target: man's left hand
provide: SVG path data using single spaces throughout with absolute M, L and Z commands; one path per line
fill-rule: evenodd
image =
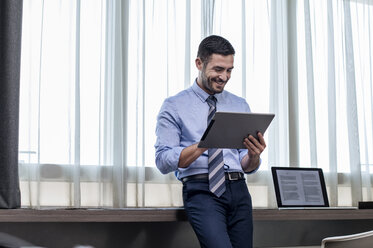
M 258 138 L 257 140 L 254 136 L 250 135 L 246 138 L 245 138 L 243 143 L 244 145 L 248 150 L 248 161 L 249 159 L 247 166 L 248 171 L 249 171 L 258 167 L 260 162 L 260 156 L 266 147 L 266 144 L 264 139 L 262 133 L 258 132 Z

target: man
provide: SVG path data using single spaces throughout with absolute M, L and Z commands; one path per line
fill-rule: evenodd
M 252 234 L 253 230 L 251 197 L 248 191 L 245 180 L 244 173 L 253 173 L 258 169 L 260 162 L 260 155 L 266 147 L 262 134 L 258 132 L 258 140 L 251 135 L 243 140 L 246 149 L 214 149 L 198 148 L 198 144 L 215 110 L 229 112 L 250 112 L 249 106 L 244 99 L 227 92 L 224 88 L 230 78 L 233 67 L 235 50 L 227 40 L 219 36 L 212 35 L 206 38 L 200 43 L 195 63 L 199 73 L 198 77 L 191 87 L 165 100 L 158 115 L 156 131 L 157 139 L 155 146 L 156 150 L 156 164 L 159 170 L 164 174 L 175 171 L 177 176 L 183 183 L 183 198 L 185 210 L 202 247 L 214 248 L 245 247 L 252 247 Z

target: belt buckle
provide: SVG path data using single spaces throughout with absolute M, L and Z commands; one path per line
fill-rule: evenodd
M 228 171 L 228 178 L 230 181 L 234 181 L 239 180 L 239 176 L 238 176 L 234 178 L 232 178 L 232 174 L 234 173 L 229 173 Z

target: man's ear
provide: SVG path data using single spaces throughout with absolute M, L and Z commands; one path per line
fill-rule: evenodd
M 195 61 L 196 66 L 199 71 L 202 71 L 203 66 L 203 62 L 202 61 L 198 56 Z

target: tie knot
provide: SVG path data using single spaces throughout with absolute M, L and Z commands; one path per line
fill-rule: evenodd
M 206 100 L 210 107 L 216 107 L 216 102 L 217 100 L 215 96 L 214 95 L 210 95 Z

